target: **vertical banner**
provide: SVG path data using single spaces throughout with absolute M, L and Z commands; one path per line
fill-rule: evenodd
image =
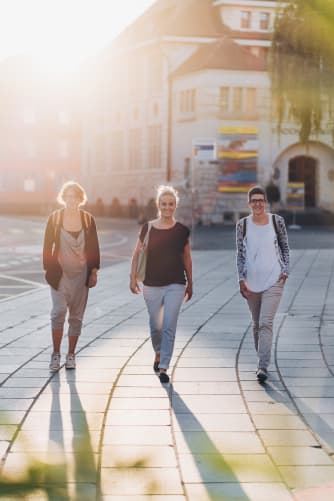
M 227 193 L 240 192 L 247 192 L 251 186 L 255 185 L 257 180 L 258 138 L 258 129 L 255 127 L 221 127 L 218 132 L 217 144 L 218 154 L 218 159 L 221 173 L 218 179 L 218 191 Z

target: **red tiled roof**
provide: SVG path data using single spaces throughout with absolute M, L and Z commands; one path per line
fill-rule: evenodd
M 259 58 L 255 56 L 247 49 L 239 45 L 229 38 L 225 37 L 215 42 L 201 46 L 191 57 L 176 70 L 173 75 L 175 77 L 200 70 L 211 69 L 240 70 L 249 71 L 267 71 L 267 65 L 263 58 Z
M 158 0 L 148 10 L 118 36 L 114 41 L 113 46 L 122 47 L 138 43 L 155 38 L 163 36 L 200 37 L 217 37 L 227 33 L 229 30 L 221 21 L 218 9 L 212 7 L 212 0 Z

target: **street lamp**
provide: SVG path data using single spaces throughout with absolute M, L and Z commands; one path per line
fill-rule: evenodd
M 167 76 L 166 80 L 167 86 L 167 124 L 166 147 L 166 180 L 168 184 L 171 181 L 172 175 L 172 168 L 171 164 L 172 152 L 172 85 L 171 66 L 170 55 L 166 49 L 166 47 L 160 46 L 161 51 L 162 55 L 166 62 L 167 72 Z
M 169 63 L 168 65 L 167 88 L 167 159 L 166 174 L 166 178 L 167 182 L 171 182 L 172 172 L 171 166 L 172 148 L 172 77 L 169 71 Z

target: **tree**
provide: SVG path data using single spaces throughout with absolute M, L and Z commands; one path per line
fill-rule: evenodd
M 271 50 L 270 70 L 278 131 L 281 131 L 283 121 L 287 118 L 292 121 L 298 126 L 300 139 L 303 143 L 307 142 L 312 134 L 318 135 L 325 119 L 329 123 L 333 116 L 334 92 L 334 0 L 289 0 L 276 17 Z M 330 127 L 334 142 L 334 123 L 331 123 Z

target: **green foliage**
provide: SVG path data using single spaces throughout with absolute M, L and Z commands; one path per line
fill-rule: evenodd
M 300 140 L 305 143 L 312 134 L 316 135 L 320 132 L 323 121 L 331 121 L 333 113 L 334 89 L 334 0 L 290 0 L 282 8 L 276 18 L 272 43 L 270 65 L 274 102 L 279 132 L 283 122 L 287 118 L 295 123 L 299 129 Z M 331 130 L 334 140 L 334 125 L 331 125 Z

